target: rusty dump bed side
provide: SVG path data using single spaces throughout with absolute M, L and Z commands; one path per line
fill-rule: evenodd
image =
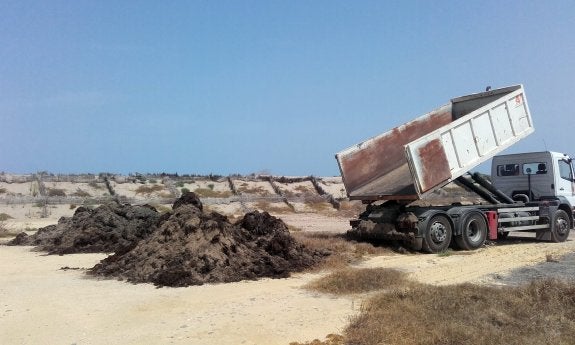
M 416 200 L 453 180 L 534 131 L 523 89 L 521 84 L 509 87 L 493 90 L 452 99 L 450 103 L 405 124 L 335 154 L 349 199 L 356 200 Z
M 336 156 L 347 192 L 350 199 L 371 200 L 385 199 L 391 195 L 395 199 L 417 199 L 417 194 L 411 179 L 407 160 L 405 155 L 404 146 L 410 142 L 426 135 L 451 122 L 452 121 L 451 104 L 447 104 L 410 122 L 340 152 Z

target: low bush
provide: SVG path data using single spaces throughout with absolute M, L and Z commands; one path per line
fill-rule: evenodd
M 290 342 L 290 344 L 288 345 L 343 345 L 345 344 L 343 336 L 336 334 L 329 334 L 324 341 L 317 339 L 312 340 L 314 341 L 302 343 L 296 342 Z
M 103 189 L 104 187 L 100 184 L 95 181 L 91 181 L 93 182 L 88 183 L 89 186 L 95 189 Z
M 0 213 L 0 221 L 7 221 L 5 220 L 13 219 L 13 217 L 8 214 L 4 213 Z
M 367 302 L 358 316 L 353 318 L 345 333 L 345 343 L 366 345 L 385 344 L 414 344 L 418 345 L 445 344 L 477 344 L 484 345 L 507 344 L 572 344 L 575 331 L 575 284 L 552 280 L 541 280 L 519 287 L 492 287 L 469 284 L 463 284 L 452 286 L 441 286 L 421 285 L 408 289 L 396 289 L 391 292 L 381 292 Z
M 293 211 L 292 209 L 288 207 L 285 203 L 281 202 L 282 203 L 274 202 L 263 201 L 259 201 L 255 203 L 255 208 L 261 211 L 265 211 L 272 214 L 281 214 L 292 213 Z
M 161 185 L 160 185 L 154 184 L 156 185 L 144 185 L 138 186 L 138 187 L 135 191 L 136 194 L 144 194 L 148 195 L 153 193 L 156 192 L 161 191 L 165 188 Z
M 222 198 L 226 198 L 232 196 L 232 192 L 230 191 L 216 191 L 209 188 L 198 188 L 193 192 L 200 197 Z
M 362 269 L 354 268 L 345 268 L 347 269 L 338 270 L 307 285 L 306 288 L 311 290 L 338 295 L 346 294 L 363 293 L 377 290 L 388 289 L 394 287 L 410 285 L 406 277 L 406 273 L 394 269 L 384 268 L 366 268 Z
M 77 188 L 77 189 L 72 195 L 72 196 L 83 197 L 91 197 L 91 194 L 86 191 L 82 190 L 81 188 Z
M 66 197 L 66 194 L 64 189 L 52 188 L 47 188 L 46 190 L 47 196 L 52 197 Z

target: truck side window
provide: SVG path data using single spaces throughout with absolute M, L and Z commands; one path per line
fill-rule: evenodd
M 561 178 L 569 181 L 573 181 L 573 177 L 571 167 L 571 165 L 567 162 L 563 160 L 559 160 L 558 163 L 560 176 Z
M 523 174 L 527 175 L 528 174 L 547 174 L 547 167 L 546 163 L 542 162 L 536 162 L 532 163 L 529 163 L 523 164 Z
M 517 164 L 506 164 L 504 165 L 498 165 L 497 168 L 497 175 L 500 176 L 514 176 L 519 175 L 519 165 Z

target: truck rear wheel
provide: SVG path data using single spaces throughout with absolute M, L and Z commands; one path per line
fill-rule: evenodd
M 455 241 L 458 247 L 465 250 L 473 250 L 482 246 L 487 236 L 488 230 L 487 223 L 484 216 L 477 212 L 470 212 L 464 216 L 461 222 L 461 235 L 455 237 Z
M 555 213 L 553 217 L 553 221 L 551 225 L 551 240 L 554 242 L 564 242 L 568 238 L 570 231 L 570 220 L 568 214 L 564 210 L 559 209 Z
M 447 250 L 450 244 L 452 236 L 452 227 L 447 217 L 443 215 L 435 215 L 428 221 L 423 238 L 422 248 L 425 252 L 432 253 L 438 253 Z

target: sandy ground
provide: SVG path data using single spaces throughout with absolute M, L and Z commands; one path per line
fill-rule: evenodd
M 309 274 L 278 280 L 268 279 L 227 284 L 197 286 L 186 288 L 156 288 L 147 284 L 134 285 L 114 280 L 96 280 L 85 278 L 83 270 L 59 270 L 64 266 L 85 268 L 93 266 L 106 255 L 83 254 L 62 256 L 47 256 L 33 252 L 27 247 L 0 247 L 0 274 L 3 278 L 0 290 L 0 333 L 4 344 L 240 344 L 285 344 L 295 340 L 301 341 L 341 330 L 347 322 L 347 315 L 357 311 L 359 303 L 350 298 L 332 298 L 311 293 L 299 287 L 318 276 Z
M 568 254 L 575 252 L 575 234 L 568 241 L 561 243 L 540 242 L 528 237 L 517 235 L 495 245 L 490 245 L 475 251 L 457 251 L 447 256 L 416 254 L 386 256 L 375 257 L 362 263 L 358 267 L 379 267 L 396 268 L 408 272 L 411 278 L 424 283 L 439 285 L 446 285 L 469 282 L 493 285 L 507 285 L 518 282 L 515 280 L 525 281 L 529 280 L 529 276 L 519 276 L 512 282 L 506 277 L 512 274 L 517 274 L 514 270 L 543 264 L 547 264 L 547 257 L 556 259 Z M 552 262 L 549 262 L 550 266 L 559 266 Z M 566 273 L 565 278 L 571 278 Z
M 29 247 L 0 247 L 0 337 L 5 344 L 164 344 L 288 344 L 293 341 L 309 341 L 315 338 L 323 339 L 328 333 L 341 333 L 350 318 L 359 311 L 363 296 L 334 297 L 310 292 L 302 288 L 307 282 L 319 278 L 321 274 L 297 274 L 287 279 L 267 279 L 227 284 L 157 289 L 147 284 L 134 285 L 119 281 L 86 279 L 84 271 L 106 256 L 101 254 L 84 254 L 60 256 L 49 256 L 31 251 Z M 549 262 L 548 257 L 556 259 L 566 254 L 575 253 L 575 237 L 563 243 L 549 243 L 513 236 L 509 240 L 471 252 L 456 252 L 448 256 L 417 254 L 395 254 L 370 258 L 357 267 L 391 267 L 409 272 L 412 278 L 425 283 L 442 285 L 469 282 L 482 284 L 511 285 L 551 272 L 561 277 L 574 278 L 574 254 L 567 255 L 562 262 Z M 323 231 L 344 232 L 348 227 L 347 219 L 313 214 L 280 215 L 289 225 L 302 231 Z M 60 270 L 65 266 L 78 269 Z

